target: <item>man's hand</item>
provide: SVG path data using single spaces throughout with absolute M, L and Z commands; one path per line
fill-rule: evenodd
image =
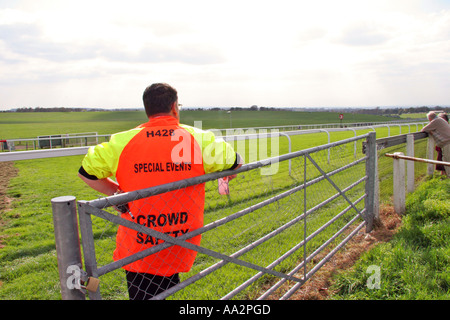
M 107 195 L 105 196 L 110 196 L 118 194 L 123 192 L 119 187 L 118 183 L 109 178 L 94 180 L 89 179 L 80 174 L 78 174 L 81 179 L 90 187 L 98 192 Z M 120 213 L 129 213 L 134 220 L 134 216 L 130 212 L 128 204 L 121 204 L 123 205 L 114 206 L 113 205 L 114 209 Z
M 134 219 L 134 217 L 129 208 L 128 202 L 124 204 L 118 205 L 113 206 L 115 210 L 122 214 L 127 213 L 131 216 L 132 219 Z M 123 192 L 120 188 L 113 194 L 115 195 L 123 193 Z

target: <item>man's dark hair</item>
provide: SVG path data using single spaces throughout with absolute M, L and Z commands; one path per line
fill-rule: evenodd
M 178 100 L 177 92 L 174 88 L 169 85 L 165 83 L 156 83 L 146 88 L 143 94 L 143 101 L 145 109 L 147 116 L 151 116 L 160 113 L 170 113 L 172 104 Z

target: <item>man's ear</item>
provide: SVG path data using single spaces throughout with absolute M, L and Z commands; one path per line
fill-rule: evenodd
M 171 106 L 171 111 L 174 116 L 179 119 L 179 112 L 178 103 L 176 100 Z

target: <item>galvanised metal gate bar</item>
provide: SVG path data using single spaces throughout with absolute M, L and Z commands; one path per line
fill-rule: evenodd
M 370 232 L 373 225 L 373 219 L 376 160 L 375 132 L 368 134 L 247 164 L 234 171 L 219 172 L 145 189 L 90 201 L 77 201 L 85 269 L 82 273 L 87 278 L 99 278 L 132 262 L 175 245 L 191 249 L 219 261 L 208 266 L 200 272 L 196 272 L 175 286 L 154 298 L 164 299 L 183 290 L 224 267 L 231 264 L 256 272 L 241 284 L 234 283 L 235 288 L 223 295 L 222 299 L 231 299 L 262 277 L 268 275 L 282 279 L 260 297 L 262 299 L 273 293 L 283 283 L 289 280 L 298 284 L 282 298 L 289 296 L 306 281 L 340 248 L 365 225 L 366 232 Z M 256 169 L 290 160 L 298 160 L 303 158 L 303 166 L 303 183 L 296 181 L 294 186 L 286 188 L 275 195 L 264 196 L 262 200 L 206 224 L 200 228 L 175 237 L 157 231 L 144 225 L 132 222 L 104 210 L 110 207 L 208 182 L 233 174 L 254 174 Z M 272 226 L 260 237 L 251 241 L 232 253 L 224 253 L 217 249 L 206 248 L 207 243 L 198 246 L 186 241 L 192 237 L 218 229 L 245 218 L 274 204 L 286 211 L 275 212 L 277 226 Z M 120 260 L 111 262 L 99 267 L 97 260 L 92 215 L 115 224 L 121 225 L 164 242 Z M 282 235 L 287 236 L 289 230 L 303 224 L 303 239 L 299 242 L 288 243 L 291 247 L 282 254 L 280 246 L 275 251 L 279 250 L 280 256 L 266 265 L 259 261 L 248 261 L 242 258 L 250 252 L 265 249 L 264 245 Z M 311 156 L 318 155 L 322 151 L 336 150 L 343 153 L 337 156 L 340 161 L 347 156 L 344 151 L 346 146 L 358 141 L 366 142 L 365 155 L 355 160 L 351 151 L 350 162 L 332 168 L 328 167 L 328 159 L 321 164 Z M 348 205 L 336 214 L 333 208 L 332 217 L 307 236 L 307 225 L 314 226 L 320 210 L 324 210 L 341 197 Z M 347 222 L 323 243 L 314 245 L 314 251 L 308 256 L 306 250 L 314 238 L 344 216 Z M 364 220 L 315 266 L 308 273 L 307 266 L 313 258 L 346 232 L 360 219 Z M 308 199 L 321 198 L 314 194 L 307 199 L 307 189 L 322 184 L 319 188 L 336 189 L 337 192 L 308 209 Z M 289 272 L 274 269 L 286 260 L 295 258 L 293 254 L 298 254 L 303 249 L 303 260 Z M 99 288 L 96 292 L 89 292 L 90 299 L 102 299 Z M 303 196 L 303 209 L 295 198 L 291 204 L 291 197 Z M 364 174 L 359 178 L 354 178 L 360 171 L 359 166 L 365 164 Z M 259 223 L 261 218 L 249 224 L 249 230 Z M 343 173 L 350 169 L 353 182 Z M 356 192 L 358 197 L 353 201 L 349 194 Z M 346 218 L 347 213 L 355 211 L 357 215 Z M 256 187 L 258 181 L 252 180 L 250 187 Z M 238 225 L 242 230 L 245 226 L 243 219 Z M 356 207 L 365 199 L 364 208 Z M 67 276 L 60 275 L 62 282 L 67 280 Z M 313 171 L 317 172 L 314 177 L 309 177 Z M 297 274 L 303 268 L 303 275 Z M 347 186 L 342 187 L 341 179 Z M 360 185 L 364 183 L 362 194 Z M 59 228 L 55 223 L 55 232 Z M 76 295 L 69 298 L 77 299 Z

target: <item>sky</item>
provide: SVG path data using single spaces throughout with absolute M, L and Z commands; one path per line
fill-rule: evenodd
M 0 110 L 26 107 L 142 108 L 142 92 L 148 85 L 158 82 L 167 82 L 177 89 L 180 103 L 185 107 L 248 107 L 254 105 L 270 107 L 348 107 L 450 105 L 450 0 L 280 0 L 276 1 L 230 0 L 226 1 L 204 0 L 125 1 L 83 0 L 0 0 Z

